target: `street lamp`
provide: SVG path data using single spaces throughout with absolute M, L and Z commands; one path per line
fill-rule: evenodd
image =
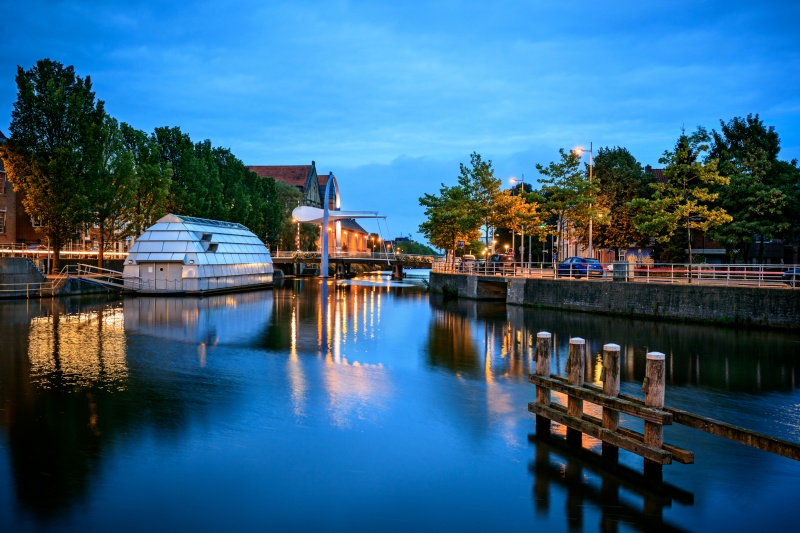
M 525 192 L 524 185 L 524 174 L 521 174 L 521 177 L 518 181 L 516 177 L 511 177 L 509 181 L 513 184 L 520 183 L 521 183 L 522 192 L 524 193 Z
M 588 237 L 588 251 L 589 257 L 593 257 L 593 245 L 592 241 L 593 235 L 593 222 L 591 212 L 592 214 L 592 205 L 590 202 L 589 207 L 589 214 Z M 589 158 L 590 158 L 589 171 L 589 180 L 590 188 L 592 181 L 593 159 L 593 147 L 590 141 Z M 579 157 L 585 150 L 579 147 L 575 149 L 575 152 Z
M 524 225 L 521 236 L 520 259 L 522 261 L 524 261 L 525 248 L 524 237 Z M 515 184 L 520 181 L 521 187 L 523 193 L 525 193 L 524 182 L 524 172 L 521 176 L 520 180 L 518 180 L 514 177 L 509 178 L 510 183 Z M 513 248 L 514 246 L 514 233 L 512 230 L 512 252 L 516 253 Z M 512 192 L 513 195 L 513 189 Z

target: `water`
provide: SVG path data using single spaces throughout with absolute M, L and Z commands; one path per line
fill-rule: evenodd
M 80 299 L 0 302 L 0 531 L 487 531 L 598 531 L 602 522 L 619 531 L 650 531 L 659 528 L 690 531 L 736 531 L 793 529 L 800 463 L 679 426 L 666 427 L 665 440 L 695 452 L 696 464 L 663 467 L 670 499 L 655 499 L 637 480 L 609 493 L 614 476 L 596 470 L 592 459 L 563 451 L 557 442 L 530 440 L 535 420 L 526 410 L 535 390 L 528 382 L 536 331 L 550 331 L 554 336 L 553 371 L 563 374 L 569 336 L 585 337 L 594 356 L 607 341 L 622 345 L 622 391 L 639 395 L 647 349 L 667 353 L 667 404 L 800 442 L 800 393 L 797 388 L 800 334 L 723 329 L 510 307 L 497 303 L 446 301 L 428 294 L 421 283 L 375 276 L 322 286 L 318 280 L 292 282 L 276 290 L 197 298 Z M 641 458 L 620 451 L 622 465 L 641 472 Z M 586 378 L 598 381 L 599 365 L 593 365 Z M 641 424 L 623 417 L 623 424 L 641 431 Z M 586 438 L 584 448 L 596 451 L 599 443 Z

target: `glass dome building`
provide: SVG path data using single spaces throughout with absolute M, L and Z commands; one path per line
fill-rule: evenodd
M 160 219 L 137 238 L 125 260 L 123 275 L 127 287 L 137 292 L 153 294 L 166 293 L 200 293 L 238 290 L 271 285 L 273 280 L 273 265 L 269 250 L 257 236 L 241 224 L 169 214 Z

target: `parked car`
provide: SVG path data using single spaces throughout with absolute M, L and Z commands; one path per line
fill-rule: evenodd
M 460 270 L 463 272 L 472 272 L 476 270 L 477 266 L 476 256 L 469 254 L 464 254 L 461 258 Z
M 492 254 L 487 261 L 487 273 L 504 274 L 509 273 L 513 274 L 515 271 L 515 259 L 513 255 L 505 254 Z
M 795 287 L 800 281 L 800 268 L 792 268 L 783 273 L 781 277 L 781 281 L 787 284 L 791 287 Z
M 558 276 L 572 276 L 576 278 L 587 277 L 603 277 L 603 267 L 599 260 L 590 258 L 574 257 L 570 257 L 558 264 L 557 269 Z

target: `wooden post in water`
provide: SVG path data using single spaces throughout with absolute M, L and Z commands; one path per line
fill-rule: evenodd
M 547 332 L 539 332 L 537 335 L 537 350 L 536 373 L 537 375 L 549 378 L 551 370 L 552 338 L 551 333 Z M 550 419 L 536 414 L 536 434 L 539 436 L 546 436 L 550 434 L 551 423 Z M 550 406 L 550 389 L 544 387 L 536 386 L 536 401 L 539 405 Z
M 603 393 L 610 396 L 617 397 L 620 391 L 620 346 L 616 344 L 605 344 L 603 348 L 603 368 L 601 378 L 603 382 Z M 619 426 L 619 411 L 604 407 L 602 411 L 602 422 L 603 428 L 612 431 L 616 431 Z M 615 463 L 618 461 L 619 451 L 618 447 L 602 442 L 602 456 L 607 459 Z
M 648 352 L 646 358 L 646 374 L 643 388 L 645 395 L 645 406 L 659 409 L 663 409 L 665 404 L 665 354 L 658 352 Z M 663 447 L 663 425 L 645 420 L 644 427 L 644 442 L 651 446 L 659 448 Z M 662 480 L 662 464 L 644 459 L 644 473 L 647 478 Z
M 584 374 L 586 343 L 585 338 L 570 338 L 567 366 L 569 384 L 580 387 L 584 384 Z M 583 417 L 583 400 L 569 395 L 567 409 L 568 415 L 579 420 Z M 567 428 L 567 442 L 578 446 L 582 446 L 582 432 L 578 430 Z

